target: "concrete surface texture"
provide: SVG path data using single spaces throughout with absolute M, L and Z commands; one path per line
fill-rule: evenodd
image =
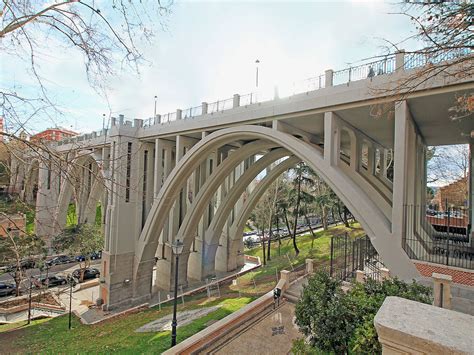
M 469 315 L 396 297 L 387 297 L 375 318 L 374 322 L 384 353 L 397 354 L 415 353 L 438 354 L 474 354 L 474 317 Z
M 215 306 L 213 307 L 209 307 L 179 312 L 177 314 L 177 318 L 178 328 L 190 324 L 194 320 L 205 316 L 219 309 L 219 306 Z M 169 313 L 169 315 L 146 324 L 140 328 L 136 329 L 136 332 L 158 332 L 170 330 L 172 329 L 172 321 L 173 315 Z

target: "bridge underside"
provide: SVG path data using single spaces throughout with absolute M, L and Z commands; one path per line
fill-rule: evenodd
M 416 269 L 401 246 L 405 231 L 404 205 L 425 205 L 426 165 L 426 146 L 433 145 L 471 143 L 472 123 L 468 120 L 453 120 L 448 117 L 456 95 L 472 92 L 472 82 L 421 90 L 397 102 L 373 93 L 371 86 L 384 84 L 376 77 L 373 82 L 363 81 L 243 107 L 193 120 L 183 120 L 167 125 L 157 125 L 145 128 L 140 119 L 132 123 L 116 121 L 105 139 L 82 144 L 58 147 L 63 152 L 77 151 L 66 174 L 55 171 L 40 161 L 37 205 L 50 212 L 37 216 L 38 223 L 53 226 L 41 231 L 42 236 L 59 233 L 65 226 L 65 212 L 71 200 L 76 201 L 80 222 L 91 222 L 98 202 L 102 205 L 105 240 L 102 267 L 101 296 L 109 308 L 129 305 L 148 300 L 156 288 L 170 290 L 175 273 L 171 245 L 177 238 L 185 243 L 180 260 L 178 281 L 183 286 L 192 279 L 202 280 L 218 271 L 231 271 L 243 265 L 243 230 L 250 214 L 261 196 L 276 178 L 299 162 L 305 162 L 329 185 L 360 223 L 391 273 L 408 280 L 418 276 Z M 420 224 L 418 234 L 423 239 L 427 233 Z M 18 190 L 23 181 L 16 178 L 15 185 Z M 24 189 L 29 197 L 32 187 Z M 153 281 L 154 266 L 157 277 Z

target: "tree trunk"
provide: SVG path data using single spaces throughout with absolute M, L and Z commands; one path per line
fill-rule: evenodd
M 326 231 L 328 230 L 327 217 L 327 210 L 326 206 L 323 205 L 322 208 L 322 223 L 324 231 Z
M 315 236 L 314 230 L 313 230 L 309 219 L 306 213 L 305 212 L 304 216 L 308 225 L 309 228 L 312 235 L 312 238 L 311 249 L 313 249 Z
M 274 215 L 273 214 L 273 208 L 271 212 L 270 211 L 269 228 L 269 235 L 267 251 L 267 260 L 270 261 L 271 259 L 271 239 L 273 234 L 272 229 L 272 224 Z
M 262 235 L 261 239 L 263 259 L 263 264 L 265 267 L 266 263 L 266 254 L 264 238 L 264 232 L 262 228 Z M 258 231 L 258 225 L 257 227 L 257 233 Z
M 349 225 L 347 219 L 345 215 L 345 207 L 344 209 L 344 213 L 341 212 L 340 204 L 338 202 L 336 206 L 337 208 L 338 214 L 341 220 L 344 224 L 346 228 L 349 228 Z
M 276 221 L 278 233 L 278 254 L 280 257 L 281 253 L 281 235 L 279 227 L 279 216 L 277 213 L 276 217 Z
M 301 175 L 298 180 L 297 197 L 295 213 L 294 219 L 293 232 L 293 244 L 295 251 L 296 256 L 298 256 L 299 252 L 299 250 L 296 241 L 296 233 L 298 217 L 299 213 L 299 209 L 301 198 Z
M 343 208 L 343 212 L 344 222 L 347 228 L 349 228 L 350 227 L 349 222 L 347 216 L 347 208 L 344 204 Z
M 286 209 L 284 210 L 285 222 L 288 232 L 288 236 L 292 237 L 291 236 L 291 228 L 288 218 L 288 213 Z

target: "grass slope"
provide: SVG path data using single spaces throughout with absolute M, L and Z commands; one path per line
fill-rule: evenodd
M 73 317 L 73 329 L 68 331 L 68 316 L 63 316 L 21 328 L 12 333 L 0 333 L 0 342 L 8 349 L 23 353 L 45 353 L 49 354 L 68 353 L 108 353 L 112 352 L 125 353 L 161 353 L 170 347 L 171 336 L 169 331 L 164 332 L 136 333 L 136 329 L 148 323 L 171 313 L 173 308 L 169 304 L 160 311 L 156 307 L 134 314 L 111 320 L 92 326 L 80 324 L 79 318 Z M 192 309 L 220 305 L 219 309 L 185 326 L 178 328 L 176 341 L 180 342 L 205 328 L 213 321 L 221 319 L 252 301 L 254 297 L 243 297 L 237 298 L 235 294 L 226 294 L 229 298 L 192 300 L 180 306 L 178 310 Z M 0 332 L 12 329 L 12 325 L 0 326 Z M 12 341 L 8 343 L 11 335 Z

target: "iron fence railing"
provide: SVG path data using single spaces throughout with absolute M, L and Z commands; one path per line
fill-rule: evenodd
M 333 85 L 349 84 L 351 82 L 365 79 L 370 78 L 381 75 L 389 74 L 395 72 L 395 56 L 388 56 L 383 59 L 353 67 L 345 68 L 345 69 L 333 72 Z
M 458 208 L 446 208 L 442 210 L 436 210 L 430 209 L 425 206 L 408 205 L 404 207 L 404 216 L 406 228 L 402 240 L 403 248 L 411 259 L 464 268 L 469 269 L 474 269 L 474 247 L 471 235 L 471 227 L 469 219 L 470 213 L 470 209 Z
M 355 272 L 358 270 L 364 271 L 365 276 L 379 281 L 381 274 L 381 269 L 384 265 L 372 243 L 367 235 L 356 238 L 352 238 L 346 233 L 341 235 L 332 237 L 330 247 L 330 258 L 329 273 L 331 277 L 338 279 L 342 281 L 347 280 L 351 280 L 355 278 Z
M 197 117 L 202 115 L 202 104 L 201 106 L 191 107 L 187 109 L 183 110 L 182 114 L 182 118 L 185 119 Z
M 467 48 L 462 48 L 460 49 L 453 49 L 442 51 L 437 51 L 432 53 L 424 51 L 414 52 L 405 54 L 404 69 L 411 69 L 425 66 L 429 64 L 438 64 L 444 62 L 449 61 L 472 54 L 471 50 Z
M 208 113 L 215 113 L 230 109 L 233 107 L 233 98 L 228 98 L 230 99 L 220 100 L 208 104 Z

